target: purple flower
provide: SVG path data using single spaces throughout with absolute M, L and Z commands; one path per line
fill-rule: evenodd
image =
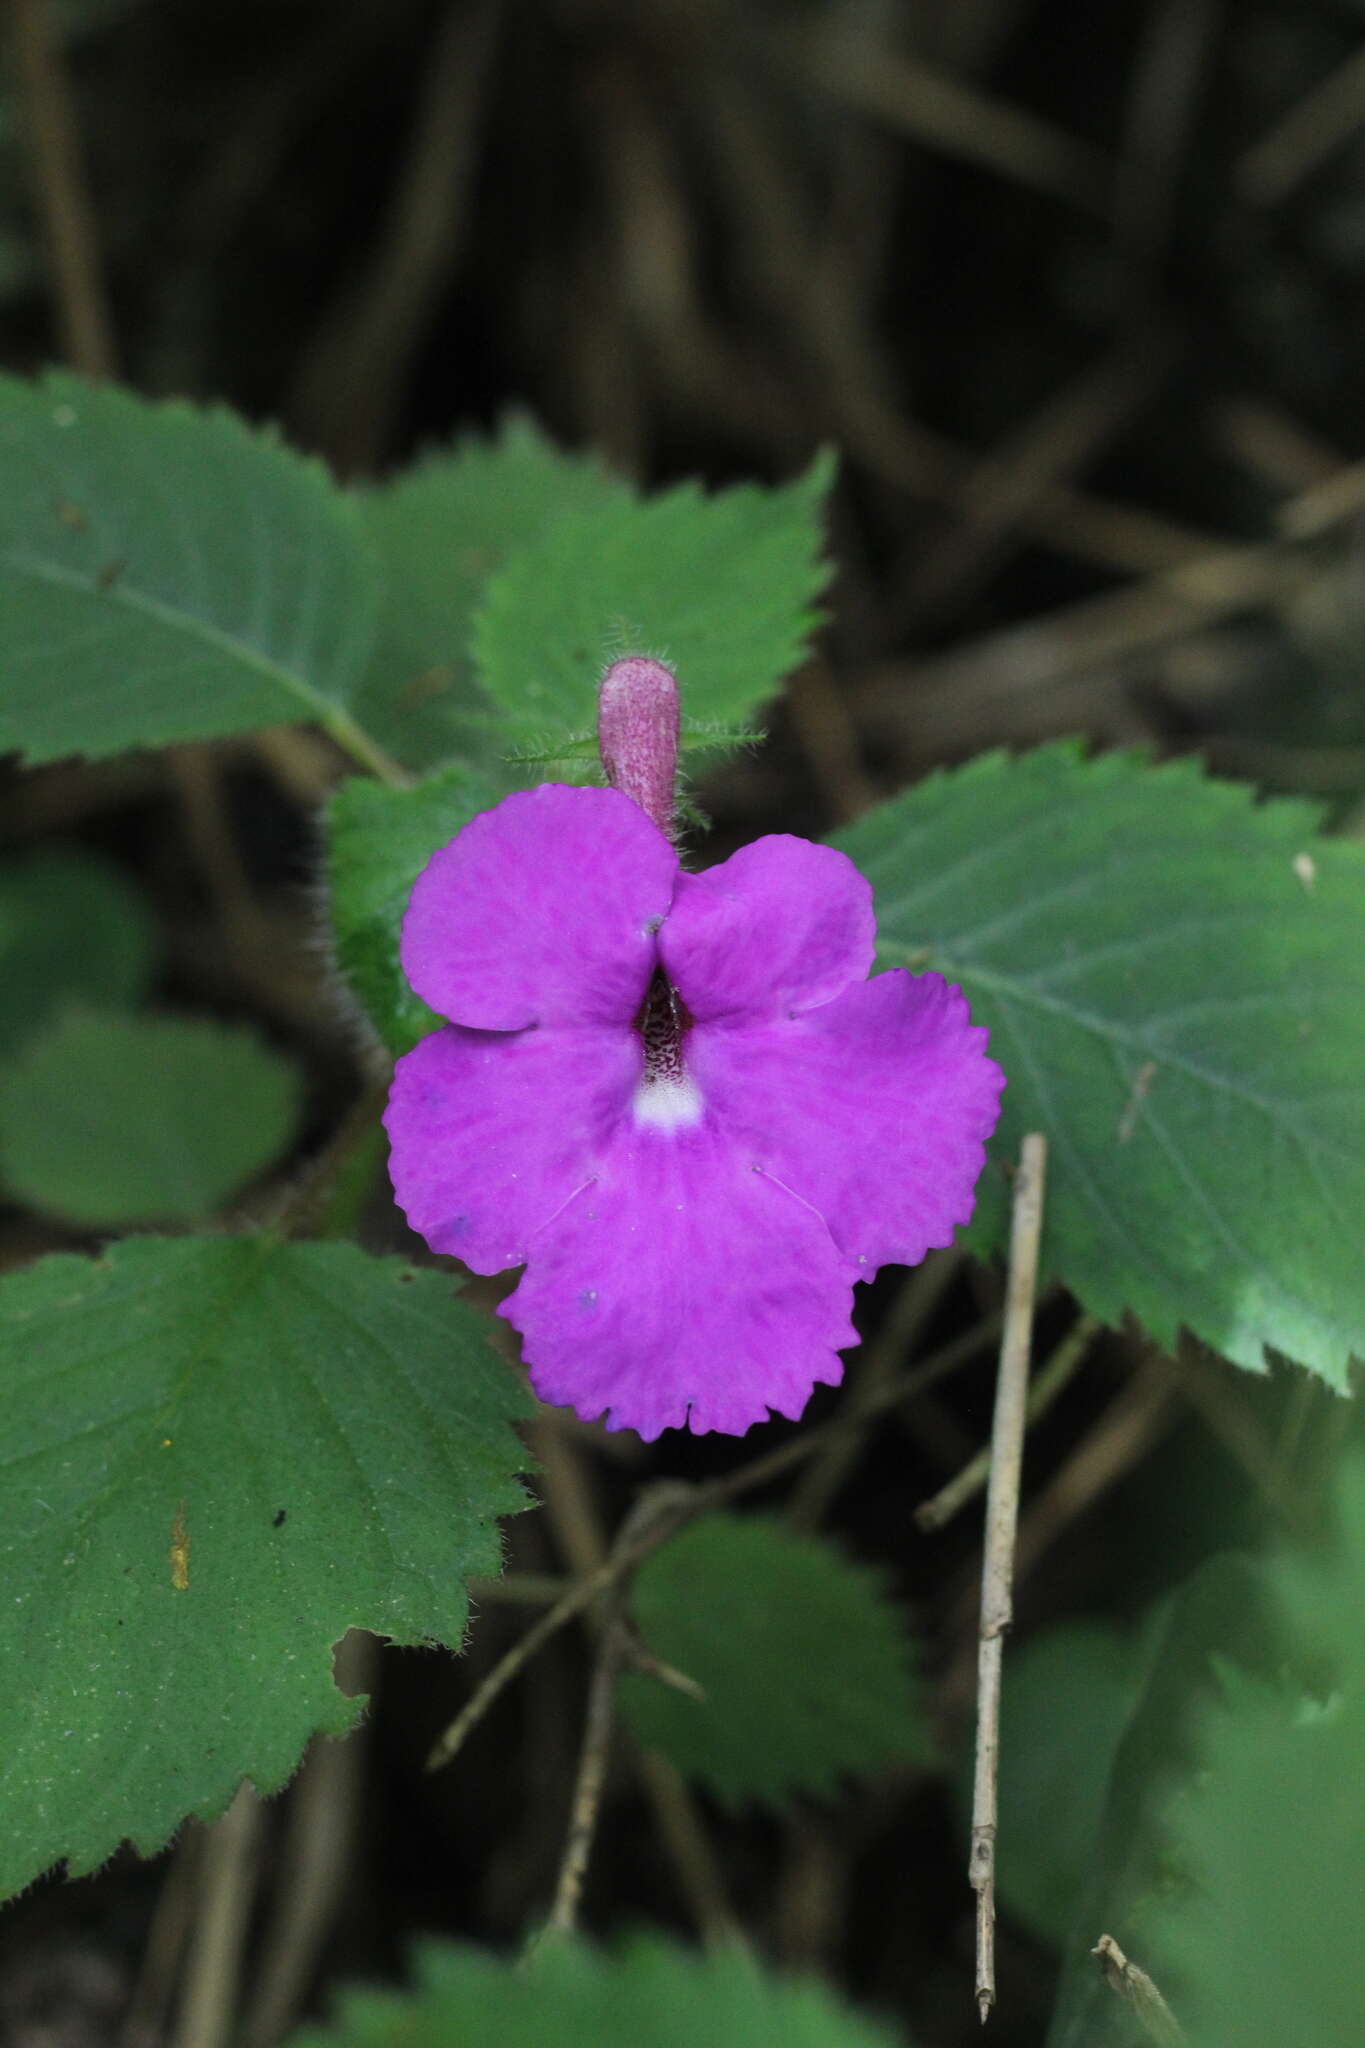
M 386 1119 L 398 1202 L 429 1245 L 485 1275 L 525 1263 L 521 1284 L 499 1311 L 521 1332 L 532 1383 L 541 1398 L 651 1439 L 667 1426 L 741 1433 L 772 1410 L 795 1419 L 816 1383 L 840 1381 L 839 1350 L 853 1345 L 852 1284 L 886 1263 L 915 1264 L 969 1218 L 1003 1079 L 960 992 L 937 975 L 893 971 L 868 980 L 875 945 L 871 888 L 843 853 L 790 836 L 765 837 L 702 874 L 684 873 L 668 836 L 621 790 L 547 785 L 506 798 L 437 852 L 417 881 L 402 932 L 402 963 L 415 990 L 449 1022 L 399 1061 Z

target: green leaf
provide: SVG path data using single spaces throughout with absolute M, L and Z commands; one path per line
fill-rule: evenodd
M 154 966 L 153 926 L 141 898 L 112 864 L 85 853 L 55 851 L 8 862 L 0 869 L 0 1058 L 12 1054 L 64 1005 L 74 1003 L 110 1009 L 135 1006 L 145 992 Z
M 1339 1529 L 1328 1548 L 1256 1560 L 1218 1559 L 1203 1568 L 1168 1606 L 1144 1693 L 1116 1756 L 1099 1847 L 1070 1944 L 1050 2048 L 1143 2048 L 1147 2037 L 1097 1974 L 1089 1949 L 1107 1931 L 1158 1984 L 1195 2048 L 1333 2048 L 1356 2037 L 1365 1991 L 1358 1936 L 1358 1900 L 1365 1845 L 1365 1638 L 1365 1466 L 1357 1452 L 1341 1475 Z
M 1163 1915 L 1158 1941 L 1167 1994 L 1204 2048 L 1235 2042 L 1237 2048 L 1336 2048 L 1359 2037 L 1365 2006 L 1365 1953 L 1360 1940 L 1360 1896 L 1365 1867 L 1365 1655 L 1360 1638 L 1365 1608 L 1365 1469 L 1358 1463 L 1346 1474 L 1346 1525 L 1336 1557 L 1272 1563 L 1270 1580 L 1283 1605 L 1285 1628 L 1300 1635 L 1309 1660 L 1334 1672 L 1335 1682 L 1324 1694 L 1225 1674 L 1221 1700 L 1209 1703 L 1195 1725 L 1200 1768 L 1170 1809 L 1169 1823 L 1190 1880 L 1189 1894 Z
M 232 733 L 286 721 L 317 720 L 355 753 L 367 748 L 344 707 L 369 655 L 373 631 L 373 567 L 355 506 L 314 463 L 223 410 L 145 401 L 125 391 L 53 372 L 36 385 L 0 376 L 0 752 L 16 747 L 35 762 Z
M 406 1643 L 460 1644 L 467 1619 L 463 1576 L 499 1569 L 498 1515 L 526 1505 L 514 1475 L 526 1461 L 507 1424 L 527 1414 L 530 1401 L 484 1340 L 482 1320 L 452 1298 L 450 1280 L 338 1244 L 142 1238 L 121 1241 L 95 1262 L 57 1255 L 0 1283 L 0 1386 L 7 1426 L 0 1480 L 0 1666 L 10 1677 L 0 1694 L 0 1896 L 18 1888 L 63 1856 L 75 1875 L 95 1867 L 128 1836 L 143 1854 L 158 1849 L 185 1814 L 219 1812 L 243 1775 L 267 1793 L 284 1784 L 313 1731 L 344 1732 L 362 1707 L 333 1687 L 331 1647 L 353 1626 Z
M 472 616 L 486 582 L 517 547 L 535 540 L 565 513 L 591 509 L 627 491 L 593 459 L 559 449 L 526 417 L 513 415 L 490 442 L 471 438 L 425 459 L 387 484 L 359 495 L 360 512 L 383 567 L 384 587 L 376 646 L 354 703 L 359 720 L 398 758 L 414 767 L 429 766 L 456 753 L 491 763 L 498 755 L 497 718 L 474 673 L 469 645 Z
M 1114 1750 L 1131 1710 L 1138 1681 L 1137 1656 L 1131 1639 L 1096 1623 L 1077 1622 L 1059 1626 L 1010 1649 L 1005 1672 L 1005 1734 L 999 1766 L 999 1825 L 996 1854 L 997 1891 L 1002 1906 L 1040 1939 L 1059 1947 L 1065 1942 L 1080 1900 L 1098 1832 Z M 971 1812 L 970 1757 L 961 1787 L 964 1818 Z
M 327 868 L 331 914 L 338 961 L 342 974 L 388 1051 L 404 1053 L 442 1021 L 411 991 L 398 960 L 401 925 L 416 877 L 432 855 L 474 815 L 497 801 L 497 791 L 474 770 L 454 765 L 422 783 L 397 791 L 357 777 L 345 782 L 333 796 L 327 809 Z
M 0 1098 L 0 1168 L 9 1189 L 33 1207 L 94 1228 L 149 1222 L 192 1222 L 210 1214 L 278 1158 L 296 1128 L 300 1101 L 299 1071 L 248 1031 L 203 1018 L 130 1016 L 81 1010 L 68 1012 L 29 1045 L 9 1069 Z
M 1267 1347 L 1299 1360 L 1341 1390 L 1365 1320 L 1365 1263 L 1359 1256 L 1359 1218 L 1365 1211 L 1365 1091 L 1360 1084 L 1361 1015 L 1365 1015 L 1365 847 L 1320 838 L 1311 806 L 1287 800 L 1258 805 L 1245 787 L 1207 779 L 1192 762 L 1154 768 L 1130 753 L 1087 761 L 1065 744 L 1012 760 L 998 753 L 931 780 L 869 814 L 837 839 L 875 884 L 883 964 L 936 968 L 961 985 L 1010 1080 L 971 1235 L 981 1250 L 1004 1244 L 1008 1199 L 1003 1170 L 1028 1130 L 1044 1130 L 1051 1144 L 1043 1265 L 1110 1322 L 1131 1311 L 1168 1347 L 1183 1324 L 1243 1367 L 1262 1371 Z
M 847 1774 L 926 1757 L 929 1747 L 902 1616 L 884 1596 L 874 1573 L 849 1561 L 824 1541 L 795 1535 L 782 1524 L 764 1518 L 717 1515 L 699 1520 L 656 1553 L 641 1570 L 635 1584 L 634 1616 L 649 1650 L 705 1689 L 701 1701 L 636 1672 L 622 1680 L 622 1706 L 638 1737 L 731 1805 L 757 1800 L 780 1803 L 798 1790 L 833 1793 Z
M 738 486 L 708 497 L 693 483 L 646 501 L 617 497 L 562 517 L 537 540 L 517 551 L 488 587 L 474 625 L 474 645 L 484 686 L 500 711 L 513 744 L 531 743 L 547 732 L 584 732 L 595 725 L 595 693 L 604 666 L 619 655 L 644 651 L 671 664 L 678 678 L 684 726 L 748 720 L 801 660 L 806 637 L 818 619 L 815 603 L 830 571 L 821 556 L 821 507 L 833 474 L 832 460 L 821 456 L 797 481 L 779 489 Z
M 1189 1873 L 1167 1818 L 1172 1792 L 1189 1782 L 1196 1768 L 1195 1725 L 1200 1708 L 1218 1693 L 1222 1675 L 1230 1665 L 1253 1673 L 1273 1670 L 1283 1649 L 1261 1564 L 1253 1559 L 1222 1555 L 1207 1562 L 1165 1603 L 1155 1625 L 1141 1687 L 1116 1750 L 1099 1825 L 1067 1946 L 1058 2004 L 1048 2036 L 1048 2048 L 1143 2048 L 1146 2038 L 1127 2006 L 1102 1979 L 1091 1951 L 1102 1933 L 1109 1933 L 1141 1967 L 1161 1983 L 1160 1928 L 1170 1907 L 1180 1910 L 1189 1893 Z
M 694 1954 L 657 1938 L 638 1938 L 611 1955 L 576 1944 L 546 1942 L 528 1970 L 473 1948 L 431 1944 L 418 1951 L 418 1986 L 414 1992 L 353 1991 L 346 1995 L 336 2028 L 310 2028 L 294 2037 L 293 2048 L 435 2048 L 442 2043 L 476 2043 L 478 2048 L 669 2048 L 891 2048 L 899 2038 L 884 2026 L 841 2006 L 819 1982 L 775 1979 L 739 1953 Z

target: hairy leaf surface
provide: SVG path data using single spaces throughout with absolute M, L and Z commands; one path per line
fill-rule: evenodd
M 406 790 L 393 790 L 357 777 L 346 781 L 329 802 L 327 817 L 327 866 L 331 913 L 338 963 L 345 979 L 388 1051 L 402 1054 L 441 1022 L 409 986 L 400 964 L 401 925 L 415 880 L 435 850 L 449 842 L 470 817 L 497 801 L 497 790 L 476 771 L 457 764 Z
M 620 655 L 645 652 L 670 664 L 678 678 L 687 747 L 686 723 L 744 721 L 773 694 L 800 660 L 830 568 L 821 556 L 821 507 L 831 480 L 831 463 L 822 456 L 802 477 L 781 488 L 741 485 L 709 496 L 690 483 L 645 501 L 619 495 L 563 516 L 536 541 L 518 550 L 487 588 L 474 625 L 474 645 L 484 686 L 515 740 L 593 729 L 597 686 L 605 665 Z
M 475 673 L 470 644 L 472 619 L 485 585 L 519 546 L 537 540 L 566 512 L 585 511 L 626 495 L 626 486 L 592 459 L 557 447 L 526 417 L 513 416 L 492 440 L 465 439 L 449 450 L 434 452 L 381 486 L 360 493 L 359 511 L 383 568 L 383 587 L 376 644 L 354 704 L 361 723 L 412 768 L 432 765 L 455 754 L 492 765 L 500 753 L 497 716 Z
M 150 402 L 123 390 L 52 372 L 38 384 L 0 376 L 0 752 L 16 747 L 34 762 L 221 735 L 288 721 L 317 721 L 352 743 L 355 729 L 344 706 L 370 652 L 375 575 L 357 511 L 322 468 L 221 408 Z
M 270 1792 L 285 1782 L 314 1731 L 344 1732 L 361 1708 L 333 1686 L 332 1646 L 353 1626 L 403 1642 L 460 1645 L 468 1613 L 463 1577 L 499 1569 L 498 1516 L 527 1504 L 515 1477 L 526 1461 L 510 1427 L 531 1405 L 445 1277 L 368 1257 L 353 1246 L 248 1239 L 137 1239 L 117 1243 L 96 1261 L 59 1254 L 0 1283 L 0 1385 L 6 1422 L 0 1481 L 0 1671 L 0 1894 L 14 1891 L 63 1856 L 74 1874 L 96 1867 L 127 1837 L 145 1854 L 158 1849 L 185 1815 L 220 1811 L 243 1776 Z
M 1183 1325 L 1244 1367 L 1263 1370 L 1267 1346 L 1304 1363 L 1340 1390 L 1365 1326 L 1365 1264 L 1359 1253 L 1359 1218 L 1365 1211 L 1365 1092 L 1360 1083 L 1365 987 L 1365 847 L 1321 838 L 1312 806 L 1286 799 L 1258 805 L 1250 789 L 1210 779 L 1188 761 L 1158 768 L 1129 753 L 1089 760 L 1062 744 L 1013 760 L 997 753 L 930 780 L 867 815 L 837 839 L 875 884 L 882 964 L 936 969 L 961 985 L 1010 1080 L 971 1235 L 979 1249 L 1002 1247 L 1009 1203 L 1004 1170 L 1028 1130 L 1045 1131 L 1051 1148 L 1043 1266 L 1111 1322 L 1130 1310 L 1168 1347 Z

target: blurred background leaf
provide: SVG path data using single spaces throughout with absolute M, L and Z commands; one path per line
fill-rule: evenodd
M 210 1215 L 278 1159 L 297 1128 L 301 1091 L 299 1070 L 262 1043 L 254 1033 L 202 1018 L 137 1016 L 83 1009 L 67 1011 L 10 1065 L 0 1100 L 0 1175 L 12 1195 L 78 1225 L 100 1228 L 152 1223 L 193 1223 Z
M 647 1650 L 701 1689 L 700 1699 L 643 1674 L 627 1674 L 622 1686 L 622 1706 L 638 1738 L 728 1804 L 788 1802 L 799 1791 L 833 1794 L 848 1775 L 893 1763 L 929 1762 L 930 1744 L 903 1619 L 866 1568 L 855 1565 L 823 1541 L 801 1536 L 767 1518 L 712 1515 L 699 1520 L 650 1559 L 637 1577 L 633 1611 Z

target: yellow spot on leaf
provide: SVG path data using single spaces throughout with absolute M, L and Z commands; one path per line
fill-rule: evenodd
M 177 1507 L 173 1519 L 169 1552 L 172 1584 L 174 1590 L 185 1592 L 189 1586 L 189 1570 L 190 1540 L 187 1526 L 185 1505 L 182 1501 Z

